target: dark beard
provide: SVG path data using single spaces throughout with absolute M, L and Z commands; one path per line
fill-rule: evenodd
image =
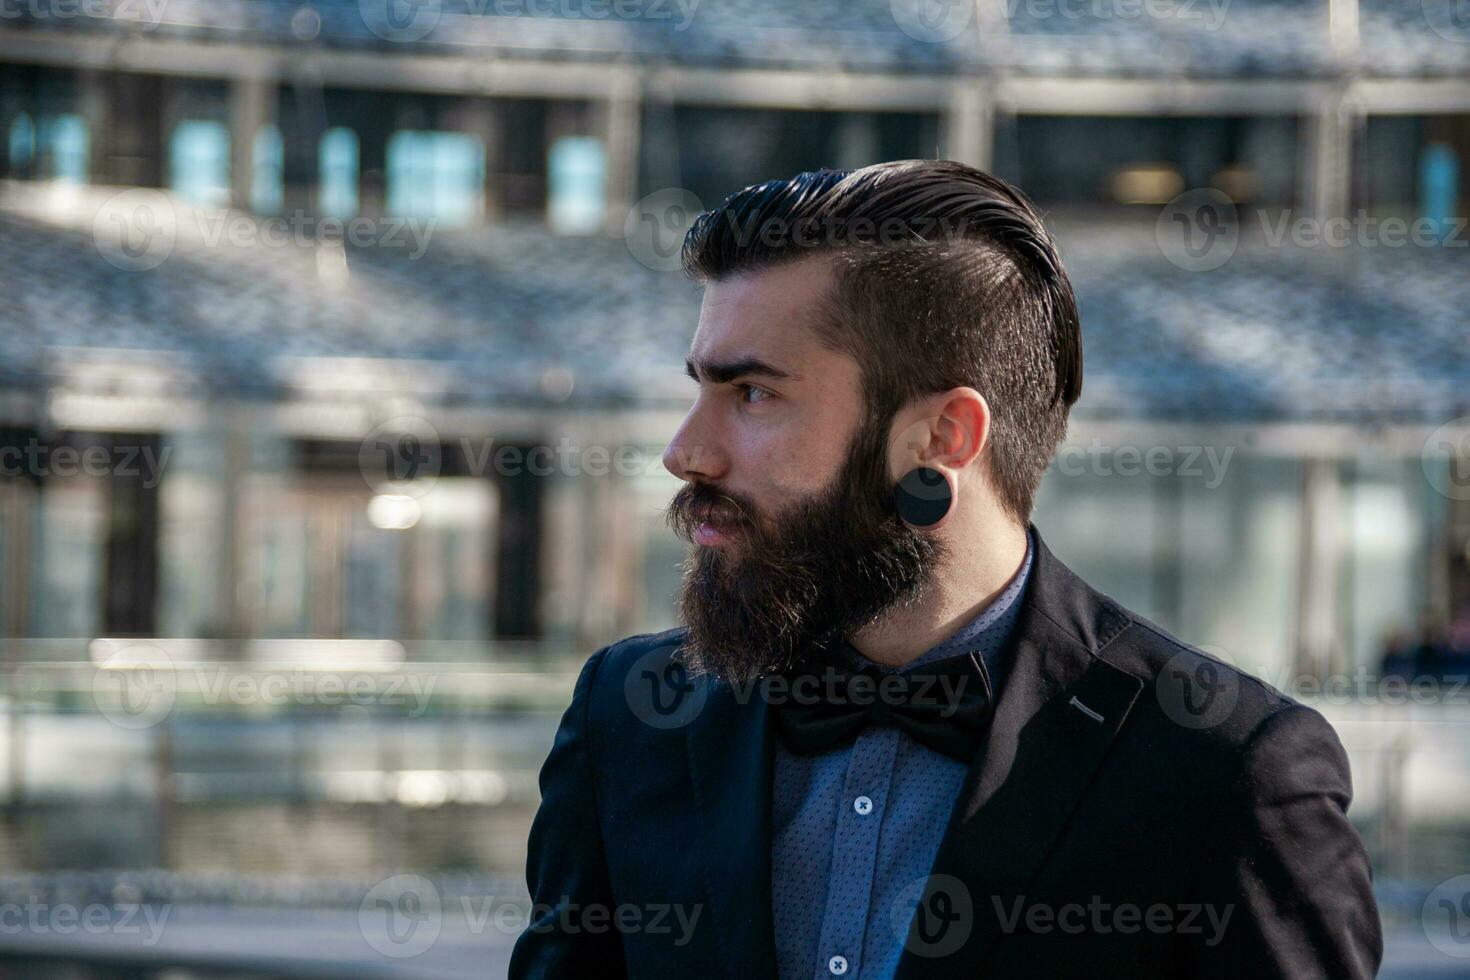
M 747 497 L 718 490 L 709 484 L 688 483 L 672 498 L 667 518 L 677 534 L 690 542 L 707 506 L 716 506 L 721 530 L 739 539 L 721 547 L 696 547 L 682 567 L 685 574 L 678 602 L 680 620 L 688 629 L 683 655 L 691 668 L 735 683 L 791 668 L 806 652 L 835 642 L 881 617 L 887 610 L 919 599 L 946 551 L 940 541 L 901 522 L 894 508 L 886 461 L 886 425 L 871 417 L 854 437 L 838 476 L 823 490 L 762 522 Z

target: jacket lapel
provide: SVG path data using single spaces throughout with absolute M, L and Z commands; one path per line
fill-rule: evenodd
M 1035 563 L 1013 642 L 1013 665 L 1000 694 L 990 732 L 971 767 L 939 849 L 897 971 L 897 978 L 974 977 L 1001 938 L 1017 897 L 1024 895 L 1038 874 L 1142 688 L 1142 680 L 1094 656 L 1128 622 L 1120 613 L 1105 604 L 1045 548 L 1037 535 Z
M 705 888 L 710 907 L 706 918 L 714 928 L 723 963 L 731 978 L 775 977 L 776 969 L 770 864 L 771 844 L 771 801 L 774 761 L 774 729 L 765 700 L 756 696 L 740 700 L 731 686 L 704 678 L 709 695 L 698 720 L 686 728 L 688 759 L 694 786 L 699 838 L 706 870 Z

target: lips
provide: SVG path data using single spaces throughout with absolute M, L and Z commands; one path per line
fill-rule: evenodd
M 740 525 L 739 513 L 729 506 L 717 502 L 694 506 L 690 508 L 696 544 L 713 545 L 727 539 Z
M 733 528 L 738 522 L 738 515 L 729 507 L 717 502 L 714 502 L 692 508 L 692 512 L 698 524 L 706 524 L 723 531 Z

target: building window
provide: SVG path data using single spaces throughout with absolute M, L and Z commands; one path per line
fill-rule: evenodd
M 359 143 L 357 135 L 350 129 L 338 127 L 327 130 L 319 144 L 319 191 L 318 208 L 323 216 L 346 220 L 356 216 L 358 209 Z
M 395 216 L 432 220 L 444 225 L 461 226 L 477 222 L 483 213 L 485 170 L 485 155 L 483 143 L 472 135 L 448 132 L 400 131 L 391 137 L 387 145 L 388 211 Z
M 21 113 L 12 121 L 8 138 L 8 166 L 11 174 L 23 172 L 31 166 L 34 157 L 35 139 L 34 125 L 28 114 Z
M 85 122 L 79 115 L 70 114 L 43 119 L 42 136 L 43 160 L 49 162 L 48 176 L 61 180 L 76 183 L 85 183 L 88 178 L 89 139 Z
M 1426 147 L 1421 157 L 1419 178 L 1420 216 L 1431 220 L 1442 235 L 1452 234 L 1455 229 L 1458 190 L 1460 182 L 1459 162 L 1452 147 L 1443 143 L 1433 143 Z
M 252 150 L 252 170 L 251 209 L 260 214 L 275 214 L 280 212 L 283 202 L 283 143 L 279 128 L 274 125 L 263 126 L 256 134 Z
M 560 234 L 589 234 L 601 230 L 605 212 L 606 153 L 600 140 L 593 137 L 573 136 L 557 140 L 550 150 L 548 165 L 549 180 L 548 217 L 551 228 Z
M 223 206 L 229 202 L 230 188 L 229 163 L 229 136 L 227 127 L 223 123 L 201 120 L 186 120 L 178 124 L 173 133 L 170 145 L 170 187 L 184 199 L 197 204 Z
M 55 179 L 77 183 L 86 183 L 89 170 L 89 141 L 86 123 L 79 115 L 69 114 L 41 117 L 34 123 L 28 114 L 22 113 L 12 121 L 8 135 L 7 155 L 9 172 L 16 175 L 25 174 L 42 179 Z

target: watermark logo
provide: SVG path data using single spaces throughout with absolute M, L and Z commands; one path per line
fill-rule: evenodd
M 1076 477 L 1087 475 L 1129 477 L 1144 475 L 1155 477 L 1200 478 L 1205 488 L 1212 490 L 1222 486 L 1236 446 L 1167 446 L 1109 445 L 1094 437 L 1086 447 L 1074 444 L 1064 445 L 1058 453 L 1054 465 L 1063 476 Z
M 138 937 L 137 942 L 146 947 L 156 946 L 162 937 L 172 906 L 131 902 L 94 902 L 81 905 L 68 902 L 52 903 L 32 894 L 25 902 L 9 901 L 0 902 L 0 935 L 33 937 L 48 935 L 71 937 L 77 935 Z
M 102 20 L 127 21 L 139 26 L 145 32 L 161 25 L 168 0 L 0 0 L 0 22 L 11 20 L 67 20 L 78 18 Z
M 645 22 L 664 22 L 678 19 L 671 28 L 675 32 L 683 32 L 691 26 L 701 0 L 469 0 L 468 9 L 477 15 L 491 8 L 498 17 L 552 17 L 571 20 L 603 20 L 614 19 Z
M 374 427 L 360 443 L 358 460 L 360 471 L 369 488 L 375 492 L 418 497 L 428 493 L 437 481 L 442 467 L 442 446 L 438 431 L 426 418 L 414 415 L 402 415 L 385 420 Z
M 1434 947 L 1447 956 L 1459 959 L 1470 958 L 1470 874 L 1454 877 L 1442 882 L 1429 893 L 1421 909 L 1421 923 L 1426 937 Z
M 975 13 L 975 0 L 890 0 L 890 9 L 894 22 L 903 33 L 914 39 L 924 43 L 944 43 L 957 38 L 970 25 Z
M 359 11 L 364 23 L 372 33 L 389 42 L 402 43 L 418 41 L 430 34 L 438 25 L 442 12 L 440 0 L 358 0 Z
M 1071 21 L 1090 20 L 1147 20 L 1155 22 L 1171 20 L 1184 24 L 1197 24 L 1210 33 L 1217 30 L 1224 24 L 1230 0 L 1005 0 L 1007 16 L 1014 23 L 1022 16 L 1034 22 L 1056 19 Z
M 635 661 L 625 678 L 624 691 L 626 701 L 634 716 L 651 727 L 660 730 L 684 728 L 699 716 L 708 698 L 708 685 L 703 678 L 694 676 L 685 663 L 676 656 L 680 648 L 677 644 L 665 644 L 647 652 Z
M 937 874 L 913 880 L 897 895 L 890 912 L 890 924 L 896 937 L 901 939 L 906 950 L 926 959 L 952 955 L 968 941 L 974 926 L 974 903 L 965 882 L 951 875 Z
M 1185 191 L 1171 200 L 1159 214 L 1155 227 L 1156 242 L 1165 258 L 1179 268 L 1193 272 L 1214 270 L 1228 262 L 1238 246 L 1240 232 L 1235 205 L 1230 197 L 1212 187 Z
M 1470 0 L 1420 0 L 1426 23 L 1434 33 L 1447 41 L 1470 44 Z
M 90 647 L 97 666 L 92 681 L 92 699 L 99 713 L 123 729 L 140 730 L 163 722 L 179 703 L 207 705 L 333 708 L 351 705 L 396 708 L 409 718 L 421 717 L 428 709 L 439 677 L 427 672 L 374 670 L 341 671 L 303 668 L 257 671 L 227 665 L 178 662 L 170 655 L 164 641 L 125 642 L 99 638 Z M 34 687 L 42 682 L 28 674 L 25 680 Z
M 123 271 L 147 271 L 158 267 L 171 255 L 176 244 L 178 229 L 178 215 L 169 197 L 161 191 L 144 188 L 133 188 L 110 196 L 98 209 L 93 221 L 93 244 L 106 261 Z
M 1378 217 L 1361 208 L 1349 214 L 1321 218 L 1284 211 L 1274 216 L 1263 209 L 1256 209 L 1254 215 L 1266 244 L 1274 249 L 1289 244 L 1297 247 L 1343 249 L 1353 246 L 1361 248 L 1466 248 L 1470 242 L 1464 235 L 1470 219 L 1456 216 L 1437 219 L 1426 217 L 1411 219 L 1398 216 Z
M 1156 678 L 1155 691 L 1159 703 L 1166 716 L 1182 727 L 1197 730 L 1209 729 L 1223 722 L 1234 708 L 1239 694 L 1240 673 L 1232 667 L 1189 651 L 1181 651 L 1170 658 Z M 1223 650 L 1209 649 L 1208 653 L 1226 660 Z
M 1213 948 L 1223 941 L 1235 906 L 1231 904 L 1220 906 L 1208 903 L 1154 904 L 1143 906 L 1130 902 L 1115 903 L 1093 894 L 1086 903 L 1079 901 L 1061 903 L 1029 902 L 1021 895 L 1008 905 L 998 894 L 991 900 L 1002 932 L 1008 934 L 1046 935 L 1051 933 L 1106 935 L 1114 934 L 1199 935 L 1205 946 Z
M 146 729 L 159 723 L 172 711 L 177 694 L 177 677 L 172 660 L 162 648 L 141 643 L 123 646 L 99 662 L 92 678 L 92 697 L 98 711 L 119 727 L 132 730 Z
M 655 272 L 673 272 L 682 268 L 682 247 L 685 235 L 695 219 L 704 209 L 698 197 L 684 188 L 665 188 L 645 196 L 631 208 L 625 220 L 623 234 L 626 246 L 635 260 Z
M 0 447 L 0 475 L 40 478 L 55 476 L 64 477 L 77 475 L 137 477 L 142 488 L 153 489 L 160 486 L 173 446 L 156 447 L 147 442 L 131 446 L 119 438 L 111 446 L 97 445 L 82 446 L 66 445 L 51 445 L 31 436 L 24 443 Z
M 1421 464 L 1428 482 L 1441 495 L 1454 500 L 1470 500 L 1470 416 L 1461 416 L 1437 428 L 1428 436 L 1421 450 Z
M 425 877 L 415 874 L 400 874 L 381 881 L 368 891 L 360 905 L 358 917 L 360 932 L 369 945 L 382 955 L 396 959 L 404 959 L 418 956 L 432 947 L 438 939 L 443 925 L 442 900 L 437 887 Z

